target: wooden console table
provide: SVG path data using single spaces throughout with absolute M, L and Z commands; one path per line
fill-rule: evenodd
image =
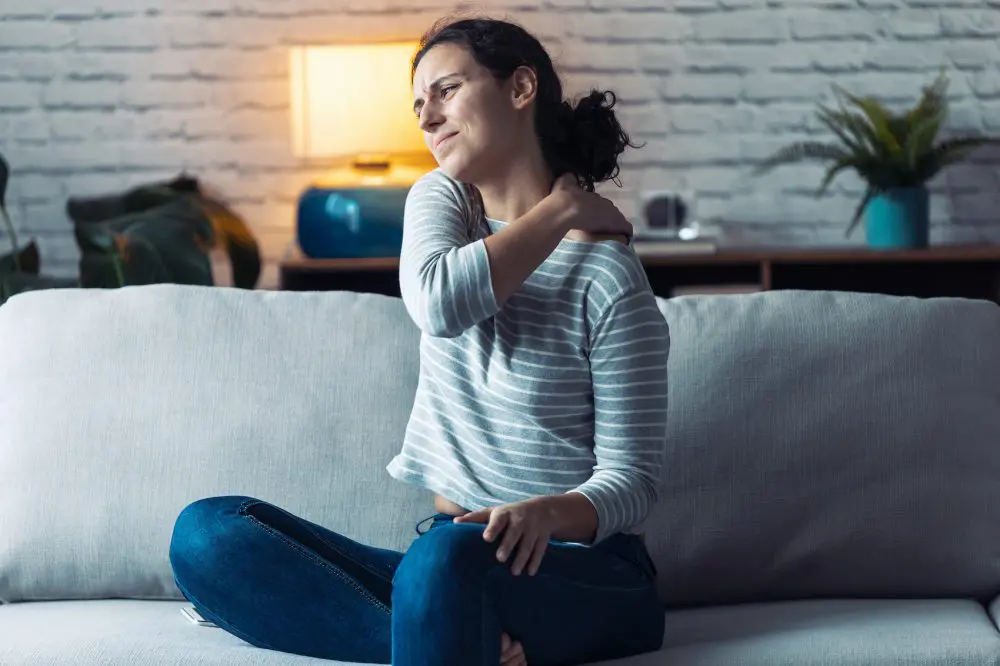
M 716 287 L 751 285 L 760 290 L 794 289 L 851 291 L 923 297 L 950 296 L 985 299 L 1000 303 L 1000 245 L 942 245 L 920 250 L 886 251 L 857 247 L 835 248 L 802 248 L 784 247 L 724 248 L 713 254 L 640 256 L 654 292 L 659 296 L 670 297 L 675 289 L 695 286 Z M 346 290 L 399 296 L 398 258 L 330 260 L 292 258 L 280 263 L 280 288 L 287 290 Z

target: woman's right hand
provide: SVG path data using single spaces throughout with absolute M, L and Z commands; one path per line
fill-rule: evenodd
M 587 191 L 580 187 L 575 177 L 568 173 L 559 177 L 555 182 L 549 196 L 557 200 L 560 208 L 566 211 L 569 217 L 569 228 L 596 234 L 607 234 L 633 236 L 635 228 L 610 200 L 596 193 Z

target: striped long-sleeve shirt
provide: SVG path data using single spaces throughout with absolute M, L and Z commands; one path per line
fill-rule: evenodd
M 421 331 L 419 383 L 402 447 L 387 467 L 391 477 L 426 488 L 470 510 L 547 495 L 578 491 L 593 503 L 598 517 L 596 544 L 612 533 L 633 531 L 655 503 L 666 441 L 668 328 L 633 249 L 617 241 L 587 242 L 565 239 L 501 307 L 495 299 L 484 238 L 506 224 L 485 218 L 474 190 L 449 178 L 438 168 L 415 182 L 406 200 L 400 271 L 401 292 L 407 311 Z

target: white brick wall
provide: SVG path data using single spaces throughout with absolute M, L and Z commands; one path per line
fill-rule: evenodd
M 628 155 L 622 175 L 624 189 L 603 187 L 637 223 L 644 191 L 674 189 L 687 194 L 699 218 L 724 218 L 746 239 L 838 242 L 859 193 L 857 181 L 845 176 L 824 199 L 812 198 L 821 167 L 785 168 L 757 180 L 749 177 L 751 163 L 792 139 L 824 136 L 813 114 L 816 100 L 828 97 L 832 82 L 895 102 L 910 102 L 944 63 L 952 71 L 953 129 L 1000 130 L 1000 4 L 990 0 L 677 0 L 502 0 L 475 4 L 475 9 L 514 18 L 541 36 L 561 66 L 570 94 L 594 85 L 618 91 L 625 128 L 647 146 Z M 379 40 L 414 37 L 455 5 L 441 0 L 198 0 L 3 0 L 0 4 L 0 147 L 15 169 L 7 200 L 21 232 L 39 239 L 47 272 L 74 274 L 76 253 L 64 211 L 66 196 L 102 193 L 189 170 L 221 190 L 250 221 L 273 261 L 292 238 L 294 198 L 313 175 L 291 158 L 288 147 L 286 46 L 318 40 Z M 1000 159 L 983 151 L 977 163 L 953 168 L 934 182 L 935 237 L 1000 240 Z M 264 284 L 274 284 L 273 265 Z

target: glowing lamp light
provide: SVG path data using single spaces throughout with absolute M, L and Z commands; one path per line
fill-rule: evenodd
M 409 64 L 419 45 L 416 41 L 367 44 L 314 45 L 291 47 L 289 54 L 290 135 L 292 154 L 310 164 L 323 164 L 325 173 L 322 179 L 311 184 L 299 197 L 296 228 L 298 245 L 306 256 L 314 258 L 349 258 L 399 256 L 402 239 L 402 211 L 411 184 L 435 165 L 412 109 L 413 98 Z

